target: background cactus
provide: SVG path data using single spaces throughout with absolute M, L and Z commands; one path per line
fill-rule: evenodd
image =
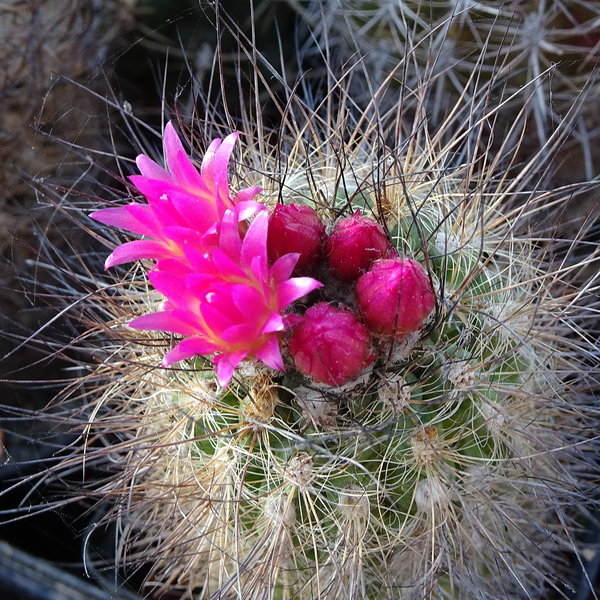
M 165 370 L 159 366 L 174 343 L 171 335 L 133 331 L 126 324 L 158 306 L 163 299 L 147 282 L 147 264 L 137 264 L 112 276 L 86 265 L 88 297 L 81 305 L 87 328 L 80 339 L 101 365 L 64 394 L 65 411 L 71 400 L 84 415 L 85 461 L 114 464 L 113 474 L 89 492 L 111 506 L 105 521 L 117 522 L 117 562 L 125 568 L 148 562 L 143 590 L 155 598 L 168 591 L 186 598 L 537 598 L 550 588 L 567 591 L 566 555 L 579 552 L 575 534 L 591 495 L 597 416 L 592 397 L 598 355 L 593 331 L 596 249 L 585 251 L 583 232 L 563 246 L 547 226 L 572 199 L 594 187 L 578 186 L 543 192 L 549 156 L 567 134 L 560 129 L 525 165 L 516 163 L 523 120 L 498 133 L 485 99 L 497 80 L 471 82 L 470 91 L 441 124 L 429 125 L 426 100 L 436 80 L 426 80 L 404 94 L 414 100 L 410 120 L 396 91 L 383 83 L 367 107 L 359 110 L 350 93 L 350 77 L 330 74 L 328 93 L 312 105 L 300 89 L 278 80 L 284 94 L 270 96 L 282 119 L 272 137 L 253 107 L 235 119 L 224 110 L 222 121 L 186 117 L 171 109 L 194 152 L 201 156 L 209 140 L 239 129 L 241 149 L 231 173 L 231 193 L 257 185 L 265 190 L 256 198 L 267 205 L 303 203 L 315 210 L 330 232 L 338 221 L 357 212 L 378 222 L 399 255 L 422 264 L 435 293 L 435 308 L 420 330 L 402 337 L 371 337 L 374 360 L 362 374 L 341 386 L 321 386 L 299 372 L 284 347 L 285 372 L 272 371 L 260 363 L 242 362 L 226 390 L 220 387 L 210 362 L 199 356 Z M 355 308 L 353 285 L 337 282 L 324 261 L 312 273 L 325 285 L 294 307 L 297 313 L 322 300 Z M 103 230 L 107 247 L 121 240 L 118 233 Z M 65 469 L 82 459 L 76 452 L 62 463 Z M 258 80 L 252 107 L 259 106 L 262 89 Z
M 470 80 L 492 81 L 490 102 L 501 107 L 499 118 L 509 124 L 521 110 L 529 119 L 527 141 L 522 144 L 522 153 L 531 153 L 548 139 L 552 131 L 572 110 L 582 91 L 591 86 L 597 95 L 597 85 L 594 73 L 600 49 L 600 9 L 596 3 L 583 0 L 554 1 L 504 0 L 477 2 L 452 0 L 380 2 L 357 0 L 312 0 L 308 2 L 292 2 L 316 36 L 341 50 L 338 58 L 342 63 L 357 50 L 365 67 L 379 85 L 390 79 L 413 90 L 423 78 L 431 80 L 427 105 L 434 123 L 442 121 L 458 98 L 469 93 Z M 579 155 L 577 166 L 571 165 L 570 181 L 580 181 L 594 176 L 598 168 L 597 140 L 598 122 L 595 114 L 583 109 L 577 129 L 572 132 L 569 153 Z M 369 102 L 369 89 L 358 87 L 354 89 L 354 98 Z

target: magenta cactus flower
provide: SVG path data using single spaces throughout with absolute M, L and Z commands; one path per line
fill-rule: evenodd
M 197 355 L 207 356 L 216 353 L 213 360 L 220 386 L 227 386 L 239 362 L 248 358 L 256 358 L 277 371 L 284 369 L 279 347 L 279 336 L 285 330 L 287 323 L 283 311 L 293 302 L 321 285 L 317 280 L 307 277 L 289 278 L 298 260 L 298 254 L 288 254 L 280 258 L 269 269 L 266 249 L 268 225 L 268 213 L 262 210 L 253 220 L 242 239 L 240 233 L 235 209 L 228 209 L 224 214 L 219 233 L 219 245 L 210 253 L 201 253 L 191 245 L 184 246 L 186 261 L 173 258 L 161 259 L 148 275 L 154 287 L 167 298 L 161 311 L 139 317 L 129 324 L 135 329 L 167 331 L 185 336 L 163 359 L 164 367 Z
M 300 255 L 296 268 L 296 272 L 303 272 L 315 264 L 321 254 L 325 233 L 325 227 L 315 210 L 308 205 L 292 203 L 288 205 L 278 204 L 275 208 L 270 219 L 268 241 L 267 247 L 269 259 L 273 262 L 289 253 L 299 253 Z
M 429 277 L 419 262 L 406 258 L 381 259 L 373 264 L 370 270 L 359 278 L 356 285 L 356 299 L 358 311 L 371 332 L 383 336 L 401 337 L 422 328 L 424 322 L 435 306 L 435 297 Z
M 369 218 L 361 215 L 359 209 L 352 215 L 337 221 L 333 230 L 325 243 L 325 253 L 330 270 L 337 279 L 347 282 L 356 281 L 360 275 L 367 271 L 374 261 L 392 256 L 396 253 L 385 232 L 381 225 Z
M 206 151 L 199 173 L 188 156 L 171 122 L 165 128 L 163 143 L 166 169 L 161 167 L 145 155 L 139 155 L 135 161 L 142 175 L 131 176 L 130 180 L 147 199 L 149 204 L 132 203 L 122 207 L 105 209 L 94 212 L 90 216 L 100 222 L 144 236 L 149 239 L 131 241 L 116 248 L 106 261 L 105 268 L 141 259 L 160 259 L 184 256 L 183 248 L 184 244 L 191 244 L 200 250 L 208 248 L 217 241 L 217 227 L 226 210 L 235 208 L 237 220 L 244 220 L 265 207 L 252 199 L 262 190 L 257 187 L 241 189 L 232 200 L 229 193 L 228 165 L 238 134 L 233 132 L 224 139 L 214 139 Z
M 325 302 L 321 302 L 308 309 L 300 323 L 294 327 L 289 347 L 297 368 L 316 383 L 322 383 L 332 386 L 341 385 L 357 377 L 372 361 L 374 357 L 370 351 L 370 337 L 366 327 L 360 322 L 355 314 L 347 309 L 337 308 Z

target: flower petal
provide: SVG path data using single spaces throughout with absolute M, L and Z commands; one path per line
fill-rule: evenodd
M 192 293 L 186 285 L 186 277 L 185 273 L 189 272 L 189 268 L 184 262 L 168 259 L 159 262 L 156 267 L 149 272 L 148 276 L 154 288 L 169 300 L 173 305 L 193 312 L 198 310 L 199 300 L 197 296 Z
M 198 336 L 187 338 L 178 343 L 172 350 L 165 355 L 162 362 L 163 367 L 167 367 L 182 360 L 196 356 L 204 356 L 212 354 L 216 350 L 217 350 L 211 342 L 202 337 Z
M 262 311 L 263 313 L 266 307 L 267 311 L 269 306 L 265 306 L 266 302 L 264 297 L 256 288 L 242 284 L 233 284 L 230 291 L 233 302 L 242 315 L 248 319 L 248 321 L 253 322 L 260 317 Z
M 227 345 L 234 346 L 239 346 L 244 345 L 249 349 L 256 339 L 256 329 L 254 325 L 249 323 L 241 323 L 228 328 L 221 332 L 220 337 Z
M 269 336 L 265 343 L 260 348 L 255 351 L 256 358 L 260 360 L 275 370 L 284 371 L 285 369 L 279 347 L 277 337 L 273 335 L 274 336 Z
M 206 324 L 210 328 L 210 332 L 206 332 L 209 334 L 220 338 L 222 332 L 235 325 L 236 323 L 231 319 L 227 313 L 214 306 L 207 302 L 205 302 L 200 304 L 200 313 Z
M 256 201 L 243 201 L 245 202 L 236 203 L 233 209 L 236 215 L 238 221 L 242 221 L 246 220 L 262 211 L 267 211 L 266 206 Z
M 250 204 L 250 203 L 254 197 L 264 191 L 262 187 L 252 186 L 250 187 L 239 190 L 235 196 L 235 205 L 239 207 L 241 205 Z M 266 208 L 266 206 L 256 201 L 255 204 L 259 205 L 261 210 Z M 249 217 L 243 217 L 244 219 Z
M 150 179 L 162 180 L 167 181 L 172 181 L 172 180 L 168 172 L 147 156 L 143 154 L 141 154 L 136 157 L 136 164 L 143 177 Z
M 146 240 L 136 240 L 118 246 L 109 256 L 106 260 L 105 265 L 105 269 L 118 265 L 138 260 L 147 259 L 157 260 L 163 258 L 171 257 L 172 253 L 168 246 L 162 242 Z
M 206 243 L 209 238 L 196 231 L 186 227 L 174 226 L 165 228 L 163 233 L 164 237 L 168 239 L 178 248 L 181 253 L 181 257 L 185 256 L 185 247 L 188 246 L 194 247 L 200 250 L 208 250 L 210 245 Z
M 285 280 L 289 279 L 301 254 L 297 253 L 289 253 L 276 260 L 270 270 L 271 277 L 276 285 L 277 285 Z
M 141 235 L 145 235 L 154 236 L 154 230 L 141 223 L 130 209 L 134 208 L 151 213 L 151 209 L 147 206 L 135 203 L 121 207 L 102 209 L 94 212 L 89 215 L 89 217 L 101 223 Z
M 188 156 L 184 148 L 180 138 L 171 122 L 169 122 L 165 128 L 163 139 L 165 162 L 166 167 L 176 185 L 193 192 L 198 188 L 204 188 L 202 178 Z
M 215 249 L 212 255 L 212 259 L 216 270 L 221 273 L 229 279 L 235 279 L 248 280 L 246 272 L 238 266 L 238 263 L 219 249 Z
M 278 310 L 280 311 L 284 309 L 293 302 L 306 295 L 315 289 L 322 287 L 322 283 L 310 277 L 297 277 L 285 281 L 277 286 L 277 292 Z
M 266 267 L 267 247 L 267 236 L 269 215 L 265 210 L 257 214 L 247 230 L 242 243 L 240 257 L 241 265 L 246 268 L 251 267 L 253 259 L 257 257 L 264 259 L 264 263 Z
M 214 163 L 218 150 L 222 143 L 222 140 L 217 138 L 217 139 L 212 140 L 205 152 L 204 156 L 201 163 L 200 172 L 203 177 L 207 177 L 213 178 L 214 167 Z
M 138 317 L 129 323 L 129 327 L 135 329 L 142 330 L 161 331 L 180 334 L 181 335 L 198 335 L 199 332 L 197 327 L 194 327 L 178 318 L 178 316 L 172 311 L 160 311 Z
M 200 273 L 204 275 L 212 274 L 213 275 L 218 275 L 219 271 L 216 264 L 211 258 L 208 253 L 200 251 L 200 250 L 193 246 L 188 245 L 184 245 L 184 254 L 192 269 L 196 273 Z
M 239 135 L 236 131 L 226 136 L 223 140 L 217 139 L 213 140 L 206 152 L 201 165 L 201 174 L 211 179 L 218 185 L 220 180 L 227 180 L 228 167 L 231 156 Z
M 125 207 L 127 211 L 136 222 L 138 230 L 130 229 L 130 231 L 154 238 L 162 238 L 161 233 L 163 229 L 164 223 L 157 218 L 155 211 L 151 207 L 147 205 L 132 204 Z
M 155 179 L 149 178 L 139 175 L 132 175 L 128 177 L 131 182 L 148 200 L 157 199 L 171 192 L 177 187 L 172 182 L 161 179 Z
M 213 197 L 209 195 L 205 195 L 203 190 L 199 191 L 203 193 L 198 195 L 179 189 L 168 194 L 172 209 L 177 215 L 177 219 L 179 223 L 204 235 L 212 227 L 221 220 L 220 216 L 217 212 Z
M 242 246 L 242 241 L 240 240 L 240 236 L 237 218 L 232 210 L 226 210 L 222 219 L 219 240 L 220 249 L 231 259 L 238 264 L 240 264 L 240 254 Z
M 261 329 L 259 333 L 264 334 L 278 332 L 285 330 L 285 326 L 283 318 L 279 313 L 273 311 Z
M 215 356 L 213 360 L 215 370 L 219 383 L 223 388 L 227 387 L 235 369 L 238 365 L 247 355 L 247 351 L 236 351 L 238 352 L 220 354 Z

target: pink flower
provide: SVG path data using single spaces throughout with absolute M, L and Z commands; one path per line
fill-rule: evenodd
M 290 343 L 290 351 L 299 370 L 315 382 L 330 385 L 341 385 L 357 377 L 374 360 L 370 350 L 370 338 L 366 328 L 350 310 L 337 308 L 325 302 L 321 302 L 308 309 L 300 323 L 294 327 Z
M 187 155 L 171 122 L 165 128 L 163 142 L 166 170 L 144 155 L 139 155 L 136 160 L 141 175 L 134 175 L 129 178 L 147 199 L 149 204 L 133 203 L 122 207 L 105 209 L 94 212 L 90 216 L 100 222 L 144 236 L 149 239 L 131 241 L 120 246 L 106 259 L 105 268 L 141 259 L 160 259 L 184 256 L 183 246 L 190 243 L 200 250 L 208 248 L 216 242 L 218 225 L 226 210 L 235 208 L 236 217 L 240 222 L 265 207 L 252 200 L 262 189 L 255 187 L 240 190 L 233 200 L 229 195 L 228 174 L 228 165 L 238 134 L 232 133 L 222 140 L 214 139 L 203 157 L 200 174 Z
M 154 287 L 167 298 L 161 311 L 139 317 L 130 324 L 132 328 L 167 331 L 185 336 L 164 358 L 163 367 L 194 356 L 216 354 L 213 360 L 219 383 L 225 388 L 239 362 L 247 358 L 255 358 L 275 369 L 284 370 L 279 347 L 279 337 L 286 327 L 286 316 L 282 313 L 291 303 L 321 286 L 320 282 L 308 277 L 290 278 L 299 254 L 288 254 L 280 258 L 269 268 L 267 258 L 268 213 L 264 210 L 257 214 L 242 239 L 234 208 L 224 212 L 219 233 L 218 245 L 209 252 L 201 252 L 191 244 L 184 244 L 185 261 L 175 258 L 160 259 L 148 275 Z
M 405 258 L 381 259 L 374 263 L 369 271 L 360 277 L 356 284 L 356 292 L 357 310 L 372 333 L 386 336 L 401 337 L 408 333 L 419 330 L 435 305 L 435 298 L 429 277 L 419 262 Z
M 269 225 L 268 248 L 269 259 L 273 262 L 288 253 L 298 252 L 300 256 L 296 267 L 296 272 L 301 272 L 312 266 L 320 256 L 325 235 L 325 227 L 315 211 L 307 205 L 301 204 L 277 204 L 271 216 Z
M 332 232 L 326 241 L 325 254 L 330 270 L 335 277 L 342 281 L 350 282 L 354 281 L 368 269 L 375 260 L 386 258 L 396 253 L 381 225 L 367 217 L 361 216 L 358 210 L 352 215 L 337 221 Z

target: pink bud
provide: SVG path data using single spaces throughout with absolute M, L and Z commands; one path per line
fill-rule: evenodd
M 374 263 L 369 271 L 359 278 L 356 285 L 356 296 L 358 312 L 372 332 L 379 335 L 400 337 L 408 333 L 419 330 L 435 305 L 434 293 L 428 276 L 421 264 L 414 260 L 403 258 L 382 259 Z
M 369 218 L 360 215 L 358 210 L 353 215 L 337 221 L 331 234 L 326 242 L 325 251 L 328 264 L 333 275 L 340 280 L 348 282 L 354 281 L 369 268 L 374 261 L 392 256 L 395 251 L 381 225 Z
M 369 349 L 370 341 L 367 329 L 350 310 L 337 308 L 325 302 L 320 302 L 307 310 L 301 323 L 294 328 L 290 343 L 290 351 L 299 370 L 317 383 L 324 383 L 330 385 L 341 385 L 352 379 L 356 378 L 373 359 Z
M 302 271 L 313 265 L 321 254 L 323 240 L 325 235 L 325 227 L 316 213 L 311 207 L 301 204 L 292 204 L 286 205 L 278 204 L 270 217 L 268 237 L 268 259 L 273 263 L 278 259 L 289 253 L 299 253 L 300 256 L 296 265 L 296 271 Z

